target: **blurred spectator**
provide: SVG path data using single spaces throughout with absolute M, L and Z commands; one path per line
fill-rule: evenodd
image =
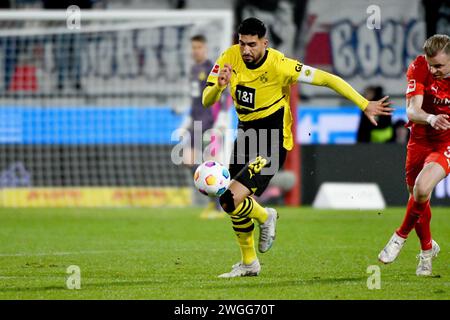
M 392 142 L 393 142 L 400 144 L 407 144 L 409 137 L 410 133 L 409 129 L 405 126 L 406 124 L 407 123 L 403 120 L 400 120 L 396 121 L 393 127 L 393 137 Z
M 263 19 L 268 29 L 267 34 L 271 47 L 284 52 L 288 56 L 299 56 L 299 52 L 303 45 L 302 41 L 304 38 L 300 37 L 301 28 L 305 19 L 308 0 L 236 0 L 234 4 L 235 18 L 236 27 L 245 19 L 253 16 Z
M 7 9 L 11 8 L 11 4 L 9 0 L 0 0 L 0 9 Z
M 55 60 L 56 60 L 58 76 L 57 81 L 57 86 L 58 90 L 63 90 L 70 82 L 74 89 L 78 91 L 82 89 L 81 78 L 81 60 L 82 36 L 80 33 L 54 34 Z M 95 0 L 43 0 L 43 5 L 44 9 L 67 9 L 70 5 L 75 5 L 82 9 L 92 9 Z
M 426 24 L 426 37 L 428 38 L 435 34 L 450 34 L 450 0 L 422 0 L 422 5 L 424 9 L 425 15 L 424 19 Z
M 377 117 L 378 126 L 374 126 L 366 116 L 361 111 L 360 122 L 359 127 L 357 133 L 357 143 L 384 143 L 392 141 L 393 135 L 392 120 L 392 116 L 381 116 Z M 370 101 L 378 100 L 384 97 L 383 87 L 379 86 L 370 86 L 365 89 L 364 97 Z
M 3 38 L 1 42 L 0 40 L 0 46 L 4 47 L 5 48 L 5 52 L 6 58 L 5 56 L 4 71 L 3 70 L 4 78 L 4 88 L 0 88 L 0 92 L 2 89 L 7 90 L 9 84 L 11 73 L 11 64 L 15 61 L 9 61 L 10 57 L 10 52 L 7 52 L 10 50 L 9 39 L 5 40 Z M 11 4 L 9 0 L 0 0 L 0 9 L 7 9 L 11 8 Z M 2 29 L 7 27 L 7 23 L 3 22 L 0 23 L 0 28 L 3 28 Z
M 78 6 L 82 9 L 91 9 L 95 0 L 43 0 L 43 8 L 46 9 L 67 9 L 69 6 L 74 5 Z
M 172 8 L 177 9 L 185 9 L 186 7 L 186 0 L 169 0 L 169 2 Z
M 218 160 L 218 150 L 222 147 L 216 143 L 215 135 L 210 133 L 210 129 L 226 130 L 226 96 L 211 108 L 206 110 L 202 103 L 202 92 L 206 84 L 206 80 L 214 65 L 212 61 L 208 59 L 208 53 L 207 40 L 204 35 L 194 35 L 191 39 L 192 58 L 193 62 L 190 73 L 191 89 L 191 106 L 189 114 L 186 116 L 180 128 L 189 132 L 189 140 L 185 141 L 186 145 L 183 152 L 184 164 L 191 173 L 192 178 L 196 169 L 196 160 L 201 159 L 203 155 L 203 160 Z M 217 198 L 209 198 L 205 209 L 201 212 L 200 217 L 209 219 L 225 217 Z M 201 204 L 202 195 L 194 188 L 193 190 L 194 198 L 194 204 Z M 202 137 L 203 145 L 195 145 L 195 137 Z M 211 152 L 205 152 L 208 145 L 211 147 Z M 200 128 L 197 124 L 201 124 Z
M 243 16 L 243 10 L 247 7 L 249 6 L 257 8 L 257 9 L 269 12 L 273 12 L 278 9 L 279 1 L 280 0 L 237 0 L 235 3 L 235 9 L 236 25 L 239 25 L 246 17 Z

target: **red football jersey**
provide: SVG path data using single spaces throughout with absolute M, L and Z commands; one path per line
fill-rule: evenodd
M 407 72 L 408 87 L 405 96 L 409 98 L 415 95 L 423 95 L 424 97 L 422 108 L 427 113 L 436 115 L 439 114 L 448 114 L 450 117 L 450 76 L 440 80 L 434 79 L 430 71 L 425 56 L 418 56 L 410 65 Z M 429 125 L 425 125 L 409 122 L 407 126 L 411 126 L 411 139 L 414 141 L 421 141 L 431 143 L 435 142 L 440 143 L 450 142 L 450 130 L 435 130 Z

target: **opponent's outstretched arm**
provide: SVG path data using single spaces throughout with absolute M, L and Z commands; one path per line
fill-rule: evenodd
M 298 78 L 299 82 L 309 83 L 315 85 L 329 87 L 344 97 L 352 101 L 361 109 L 371 122 L 372 124 L 377 125 L 375 118 L 378 115 L 391 115 L 394 109 L 389 107 L 391 103 L 386 100 L 390 97 L 386 96 L 377 101 L 369 101 L 359 94 L 353 87 L 340 77 L 318 69 L 303 65 L 301 72 Z

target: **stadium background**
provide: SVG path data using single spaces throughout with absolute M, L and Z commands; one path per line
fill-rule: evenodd
M 341 75 L 360 91 L 369 85 L 382 85 L 396 107 L 394 119 L 404 119 L 405 70 L 410 60 L 418 53 L 427 33 L 448 33 L 449 1 L 437 0 L 309 0 L 252 0 L 230 1 L 208 0 L 108 0 L 91 2 L 87 0 L 0 0 L 0 6 L 18 9 L 0 11 L 0 299 L 144 299 L 152 311 L 165 311 L 174 319 L 173 304 L 148 301 L 166 299 L 202 300 L 181 303 L 203 304 L 213 299 L 221 303 L 246 304 L 260 298 L 276 305 L 279 312 L 288 310 L 276 300 L 340 299 L 423 300 L 449 298 L 449 211 L 450 179 L 439 185 L 432 201 L 432 233 L 442 249 L 439 258 L 433 261 L 433 276 L 425 279 L 415 274 L 420 245 L 413 233 L 395 263 L 383 266 L 376 257 L 405 214 L 404 162 L 406 145 L 402 144 L 355 144 L 360 111 L 330 90 L 304 85 L 294 89 L 293 109 L 298 103 L 296 133 L 298 149 L 290 153 L 289 170 L 295 170 L 298 186 L 286 196 L 285 202 L 291 206 L 275 205 L 279 215 L 276 244 L 268 254 L 258 255 L 263 269 L 258 277 L 223 279 L 217 278 L 239 259 L 239 250 L 229 219 L 201 219 L 200 207 L 191 205 L 193 199 L 189 189 L 192 175 L 173 161 L 171 154 L 178 139 L 172 136 L 188 111 L 191 89 L 188 78 L 190 35 L 197 33 L 206 33 L 212 60 L 231 43 L 232 33 L 240 18 L 250 15 L 260 16 L 270 27 L 270 43 L 304 62 Z M 323 181 L 374 182 L 379 185 L 388 205 L 385 209 L 319 210 L 310 206 Z M 381 7 L 381 29 L 369 30 L 365 24 L 371 4 Z M 57 8 L 76 2 L 82 7 L 80 20 L 63 10 L 58 13 L 42 8 Z M 411 313 L 431 309 L 415 301 Z M 305 303 L 293 304 L 292 314 L 305 309 Z M 236 118 L 230 108 L 230 127 L 235 126 Z M 370 270 L 379 270 L 380 287 L 374 286 L 377 274 Z M 18 308 L 14 303 L 15 313 L 36 308 Z M 330 308 L 316 308 L 315 315 Z M 404 318 L 405 307 L 398 308 Z
M 170 156 L 175 143 L 172 134 L 183 120 L 189 103 L 187 33 L 173 28 L 134 29 L 129 32 L 116 31 L 101 33 L 94 30 L 86 33 L 52 31 L 43 35 L 35 35 L 26 20 L 13 21 L 3 17 L 0 38 L 0 206 L 8 207 L 127 206 L 184 206 L 191 204 L 190 184 L 192 179 L 181 166 L 172 163 Z M 406 119 L 404 102 L 405 72 L 409 63 L 420 51 L 427 34 L 423 3 L 419 0 L 375 1 L 382 9 L 382 29 L 370 30 L 366 24 L 369 1 L 347 0 L 338 12 L 333 1 L 158 1 L 143 1 L 93 1 L 93 9 L 139 9 L 157 10 L 224 9 L 232 11 L 235 25 L 240 18 L 252 15 L 260 16 L 269 26 L 271 43 L 285 53 L 306 63 L 340 75 L 361 92 L 369 85 L 383 85 L 397 109 L 392 120 Z M 374 182 L 379 185 L 388 205 L 404 205 L 407 196 L 404 184 L 405 145 L 396 143 L 363 145 L 355 144 L 360 111 L 328 89 L 310 86 L 299 86 L 300 95 L 296 129 L 300 164 L 297 168 L 299 188 L 295 190 L 302 204 L 310 205 L 320 185 L 325 181 Z M 433 196 L 433 204 L 450 205 L 450 179 L 446 179 L 437 188 Z M 12 7 L 20 9 L 41 9 L 44 5 L 39 1 L 11 1 Z M 211 60 L 221 47 L 214 37 L 209 36 Z M 221 27 L 212 23 L 207 26 L 208 35 L 215 34 Z M 230 110 L 230 127 L 235 127 L 235 114 Z M 170 81 L 170 86 L 158 82 L 161 75 Z M 448 26 L 438 22 L 439 27 L 448 31 Z

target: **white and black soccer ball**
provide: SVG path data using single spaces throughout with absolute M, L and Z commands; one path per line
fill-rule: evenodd
M 224 193 L 227 189 L 230 183 L 230 174 L 227 168 L 218 162 L 216 161 L 207 161 L 199 165 L 194 174 L 194 183 L 196 188 L 203 194 L 212 197 L 218 197 Z

